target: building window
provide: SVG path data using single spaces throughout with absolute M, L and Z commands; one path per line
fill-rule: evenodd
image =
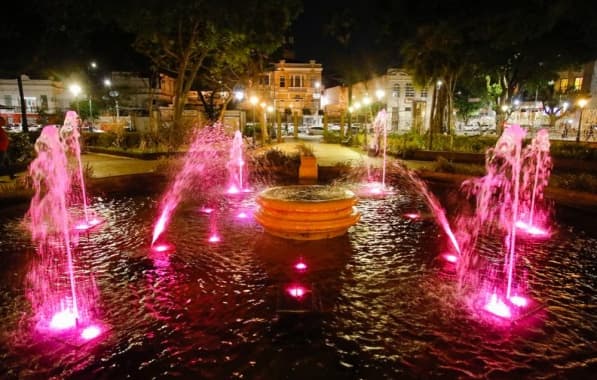
M 26 108 L 26 112 L 31 113 L 33 113 L 37 112 L 37 99 L 33 97 L 25 97 Z
M 291 75 L 290 80 L 290 87 L 303 87 L 303 76 L 301 75 Z
M 400 84 L 398 83 L 396 83 L 393 85 L 392 92 L 393 97 L 400 97 Z
M 405 97 L 410 98 L 414 97 L 415 93 L 414 88 L 411 83 L 406 83 L 405 88 Z
M 10 95 L 5 95 L 4 98 L 4 105 L 8 107 L 13 107 L 12 98 L 12 96 Z
M 397 107 L 392 107 L 391 122 L 393 130 L 394 128 L 395 130 L 398 126 L 399 120 L 399 108 Z
M 44 110 L 48 110 L 49 106 L 48 103 L 48 99 L 47 95 L 41 95 L 41 109 Z
M 284 86 L 285 88 L 285 76 L 280 76 L 279 83 L 279 87 L 283 88 Z
M 561 92 L 565 92 L 567 90 L 568 86 L 568 79 L 561 79 L 560 82 L 560 90 Z
M 583 78 L 582 77 L 579 77 L 575 78 L 574 86 L 574 90 L 580 91 L 582 87 Z
M 427 88 L 422 88 L 420 92 L 420 97 L 425 98 L 427 98 L 428 95 Z

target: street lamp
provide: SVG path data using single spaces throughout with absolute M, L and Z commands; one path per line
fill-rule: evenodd
M 255 132 L 255 128 L 256 114 L 255 116 L 256 110 L 256 106 L 259 101 L 259 99 L 257 96 L 253 95 L 252 95 L 249 100 L 250 104 L 251 104 L 253 109 L 252 122 L 252 131 L 253 145 L 255 142 L 254 143 Z
M 580 108 L 579 120 L 578 125 L 576 140 L 577 143 L 581 142 L 580 141 L 581 131 L 581 126 L 583 110 L 589 100 L 582 98 L 580 99 L 579 99 L 577 103 Z
M 116 118 L 116 123 L 119 124 L 119 104 L 117 99 L 119 95 L 119 92 L 115 90 L 111 90 L 110 92 L 109 90 L 109 96 L 114 99 L 115 104 Z
M 81 92 L 82 90 L 79 84 L 74 83 L 69 86 L 69 90 L 74 97 L 75 97 L 75 101 L 77 106 L 77 113 L 80 114 L 79 104 L 78 100 L 78 96 Z

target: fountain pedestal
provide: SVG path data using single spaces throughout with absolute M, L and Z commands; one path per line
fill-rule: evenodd
M 299 240 L 317 240 L 331 238 L 345 234 L 350 226 L 354 225 L 360 219 L 360 214 L 354 206 L 358 200 L 352 191 L 317 185 L 274 187 L 265 190 L 258 195 L 257 202 L 260 206 L 254 218 L 263 226 L 266 232 L 272 235 L 288 239 Z

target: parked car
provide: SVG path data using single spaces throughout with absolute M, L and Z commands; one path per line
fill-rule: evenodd
M 324 130 L 322 126 L 313 126 L 309 128 L 308 133 L 310 135 L 323 135 Z

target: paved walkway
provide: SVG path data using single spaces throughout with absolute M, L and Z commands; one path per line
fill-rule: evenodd
M 298 140 L 288 139 L 283 143 L 270 145 L 266 149 L 273 148 L 279 149 L 285 152 L 298 152 L 298 144 L 305 144 L 311 147 L 318 160 L 318 164 L 322 166 L 332 166 L 338 163 L 362 164 L 366 160 L 372 160 L 365 155 L 353 149 L 337 144 L 327 144 L 321 143 L 321 138 L 309 136 Z M 92 169 L 92 177 L 97 178 L 104 178 L 114 176 L 147 173 L 154 172 L 159 162 L 158 160 L 144 160 L 107 154 L 95 153 L 87 153 L 82 156 L 83 165 L 89 165 Z M 8 176 L 0 176 L 0 184 L 12 183 Z M 26 175 L 22 172 L 17 174 L 17 177 Z

